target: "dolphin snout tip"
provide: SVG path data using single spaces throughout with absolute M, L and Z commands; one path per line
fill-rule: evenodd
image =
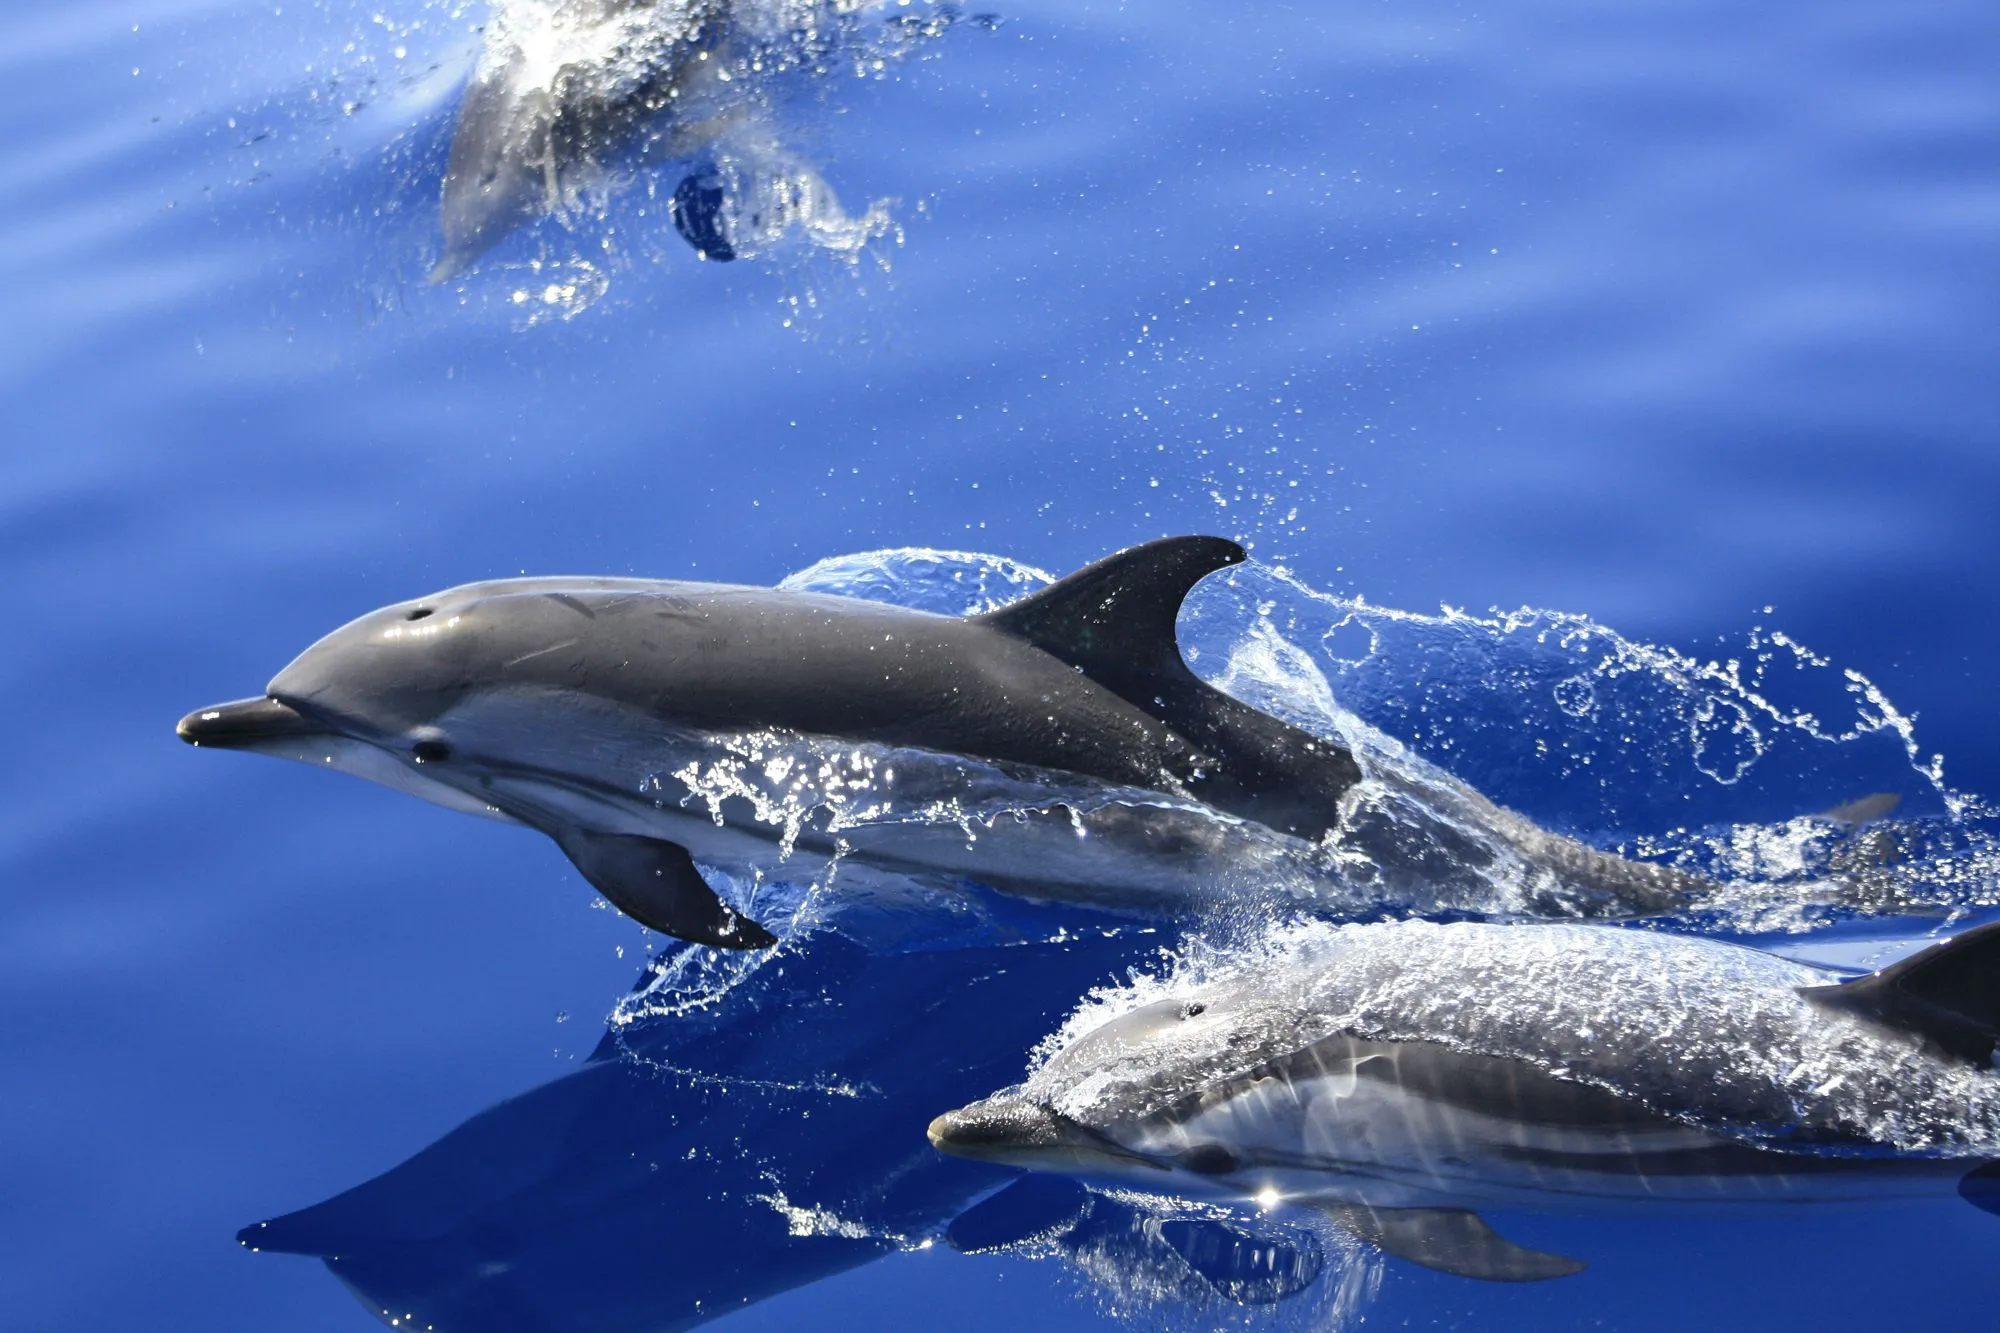
M 927 1128 L 927 1136 L 932 1146 L 940 1152 L 955 1156 L 976 1157 L 986 1155 L 981 1150 L 996 1147 L 1001 1137 L 995 1133 L 989 1118 L 981 1117 L 974 1107 L 945 1112 L 932 1120 Z
M 1049 1109 L 1027 1101 L 992 1102 L 988 1100 L 942 1114 L 929 1123 L 927 1134 L 932 1145 L 940 1151 L 957 1156 L 975 1158 L 999 1158 L 1024 1150 L 1060 1146 L 1068 1137 L 1062 1119 Z
M 199 747 L 244 749 L 274 740 L 319 733 L 322 729 L 289 706 L 266 696 L 218 704 L 190 712 L 176 723 L 176 734 L 183 742 Z
M 193 746 L 214 745 L 232 730 L 231 715 L 249 701 L 241 701 L 235 704 L 220 704 L 196 710 L 180 718 L 175 727 L 176 736 L 182 741 Z

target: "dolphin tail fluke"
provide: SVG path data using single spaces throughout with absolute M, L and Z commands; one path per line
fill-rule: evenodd
M 1445 1208 L 1376 1208 L 1353 1204 L 1329 1204 L 1322 1209 L 1331 1220 L 1358 1239 L 1390 1255 L 1430 1269 L 1464 1277 L 1493 1282 L 1531 1282 L 1574 1275 L 1587 1267 L 1583 1262 L 1560 1255 L 1521 1247 L 1499 1235 L 1476 1212 Z
M 764 949 L 778 942 L 772 933 L 725 904 L 703 878 L 686 849 L 675 843 L 645 837 L 567 830 L 553 836 L 581 874 L 619 910 L 653 930 L 692 942 L 726 949 Z
M 1935 945 L 1868 976 L 1832 985 L 1801 988 L 1799 993 L 1815 1005 L 1851 1012 L 1878 1024 L 1912 1034 L 1953 1055 L 1983 1066 L 1992 1060 L 2000 1033 L 2000 922 L 1993 922 Z

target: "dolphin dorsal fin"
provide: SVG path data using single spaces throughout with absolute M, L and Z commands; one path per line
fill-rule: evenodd
M 1204 576 L 1246 560 L 1244 548 L 1226 539 L 1203 535 L 1162 538 L 1123 550 L 1074 573 L 1045 588 L 974 619 L 1029 641 L 1061 660 L 1094 676 L 1164 675 L 1173 678 L 1189 675 L 1176 639 L 1176 621 L 1185 597 Z
M 1981 1065 L 1991 1062 L 2000 1032 L 2000 922 L 1994 922 L 1932 946 L 1870 976 L 1832 985 L 1800 988 L 1800 994 L 1814 1004 L 1855 1013 L 1874 1022 L 1924 1038 L 1949 1053 Z
M 1184 778 L 1197 799 L 1296 837 L 1317 841 L 1338 822 L 1338 800 L 1361 776 L 1357 765 L 1343 746 L 1314 736 L 1234 698 L 1198 678 L 1181 655 L 1176 633 L 1177 616 L 1189 591 L 1205 576 L 1248 558 L 1237 543 L 1218 537 L 1186 536 L 1161 539 L 1127 549 L 1087 567 L 1038 592 L 974 619 L 1033 644 L 1177 732 L 1202 758 Z

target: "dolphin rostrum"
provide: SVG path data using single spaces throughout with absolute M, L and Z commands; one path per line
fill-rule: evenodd
M 1136 546 L 989 613 L 955 618 L 858 599 L 767 588 L 614 578 L 526 578 L 477 583 L 380 609 L 323 638 L 275 677 L 263 697 L 202 709 L 181 720 L 179 735 L 196 745 L 252 750 L 339 768 L 455 808 L 544 831 L 615 906 L 661 932 L 722 947 L 764 947 L 772 935 L 719 900 L 693 864 L 775 875 L 797 851 L 919 880 L 969 880 L 1029 897 L 1128 910 L 1188 913 L 1267 883 L 1324 912 L 1381 908 L 1382 900 L 1340 896 L 1342 856 L 1406 857 L 1403 877 L 1446 874 L 1427 863 L 1452 860 L 1405 823 L 1342 847 L 1344 800 L 1363 776 L 1347 748 L 1252 708 L 1196 678 L 1176 646 L 1176 617 L 1184 597 L 1202 577 L 1246 558 L 1233 541 L 1187 536 Z M 1546 832 L 1460 788 L 1439 826 L 1485 825 L 1495 839 L 1573 891 L 1553 909 L 1572 915 L 1659 912 L 1685 906 L 1696 882 L 1665 867 L 1631 863 Z M 1445 897 L 1431 906 L 1489 911 L 1493 902 Z
M 1401 922 L 1297 929 L 1194 982 L 1131 986 L 1083 1007 L 1023 1085 L 936 1118 L 928 1133 L 946 1153 L 1178 1195 L 1311 1206 L 1380 1250 L 1433 1269 L 1493 1281 L 1533 1281 L 1578 1272 L 1581 1262 L 1511 1244 L 1480 1220 L 1482 1206 L 1571 1211 L 1602 1205 L 1919 1196 L 1955 1179 L 1968 1201 L 2000 1213 L 2000 1167 L 1977 1164 L 2000 1154 L 2000 1076 L 1991 1067 L 2000 1020 L 2000 923 L 1989 924 L 1857 981 L 1735 945 L 1598 925 Z

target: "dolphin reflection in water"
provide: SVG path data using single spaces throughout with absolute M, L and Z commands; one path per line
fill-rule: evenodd
M 940 1101 L 971 1097 L 1007 1075 L 1023 1045 L 1056 1020 L 1077 992 L 1138 962 L 1158 947 L 1151 931 L 1084 928 L 1050 941 L 988 938 L 965 947 L 901 952 L 831 931 L 751 963 L 748 974 L 681 1010 L 619 1023 L 578 1071 L 485 1110 L 388 1173 L 315 1206 L 243 1229 L 246 1247 L 318 1256 L 368 1309 L 403 1326 L 471 1333 L 652 1333 L 695 1326 L 757 1301 L 940 1238 L 964 1251 L 989 1252 L 1032 1241 L 1038 1254 L 1073 1252 L 1171 1300 L 1271 1304 L 1313 1284 L 1324 1259 L 1311 1233 L 1171 1209 L 1162 1215 L 1038 1180 L 1011 1187 L 1008 1169 L 939 1156 L 922 1131 Z M 685 947 L 668 968 L 718 957 Z
M 505 0 L 487 27 L 482 53 L 460 106 L 441 189 L 442 254 L 430 276 L 435 283 L 453 277 L 514 231 L 543 217 L 565 215 L 621 161 L 660 162 L 704 157 L 672 192 L 667 208 L 680 235 L 706 259 L 749 258 L 795 231 L 824 247 L 850 254 L 894 228 L 881 204 L 851 217 L 815 167 L 783 146 L 771 122 L 768 77 L 773 68 L 830 41 L 859 5 L 765 0 Z M 894 20 L 928 35 L 950 24 L 952 11 Z
M 1195 984 L 1134 986 L 1082 1009 L 1024 1084 L 937 1118 L 928 1133 L 941 1150 L 967 1158 L 1181 1195 L 1308 1205 L 1363 1242 L 1424 1267 L 1490 1281 L 1532 1281 L 1576 1273 L 1581 1261 L 1512 1244 L 1481 1219 L 1481 1207 L 1562 1211 L 1740 1201 L 1868 1200 L 1958 1191 L 1982 1209 L 1999 1211 L 2000 1092 L 1992 1058 L 2000 1023 L 2000 923 L 1990 924 L 1857 981 L 1734 945 L 1600 926 L 1404 922 L 1301 930 Z

